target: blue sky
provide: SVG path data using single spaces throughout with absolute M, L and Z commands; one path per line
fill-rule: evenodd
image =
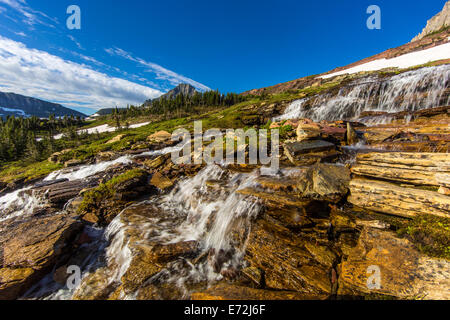
M 326 71 L 367 57 L 408 42 L 423 29 L 427 20 L 442 9 L 446 0 L 383 0 L 301 1 L 297 0 L 259 1 L 242 0 L 212 1 L 76 0 L 0 0 L 0 91 L 10 91 L 60 103 L 88 114 L 99 108 L 141 103 L 146 99 L 156 97 L 180 83 L 187 82 L 202 90 L 218 89 L 224 92 L 239 92 L 267 86 Z M 370 30 L 366 28 L 367 6 L 375 4 L 381 8 L 382 30 Z M 81 30 L 70 30 L 66 28 L 67 7 L 74 4 L 81 8 Z

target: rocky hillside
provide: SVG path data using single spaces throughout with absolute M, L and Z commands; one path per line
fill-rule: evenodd
M 447 54 L 442 54 L 439 63 L 449 63 L 450 59 L 449 48 L 440 46 L 449 44 L 450 29 L 446 28 L 428 36 L 396 48 L 389 49 L 379 54 L 369 57 L 346 66 L 336 68 L 328 72 L 321 74 L 306 77 L 264 88 L 250 90 L 242 94 L 245 95 L 277 94 L 287 92 L 293 92 L 314 85 L 321 81 L 321 79 L 331 76 L 337 73 L 343 74 L 347 70 L 358 67 L 364 70 L 360 67 L 375 62 L 388 62 L 400 57 L 406 57 L 411 67 L 427 63 L 431 65 L 437 61 L 432 59 L 430 61 L 427 59 L 414 63 L 414 57 L 408 57 L 406 55 L 417 52 L 425 52 L 424 50 L 440 47 L 447 52 Z M 391 71 L 396 68 L 385 68 Z
M 86 117 L 86 115 L 74 110 L 64 107 L 59 104 L 52 103 L 38 99 L 17 94 L 0 92 L 0 116 L 5 117 L 9 115 L 22 116 L 28 117 L 31 116 L 36 116 L 42 118 L 48 118 L 52 113 L 57 117 L 69 116 L 73 115 L 75 116 Z
M 437 14 L 428 21 L 426 26 L 421 33 L 412 39 L 412 42 L 419 40 L 423 38 L 432 33 L 437 32 L 443 29 L 443 28 L 447 28 L 450 27 L 450 1 L 447 1 L 442 10 L 442 11 Z

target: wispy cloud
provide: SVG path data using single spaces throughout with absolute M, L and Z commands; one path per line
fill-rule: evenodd
M 212 89 L 202 84 L 184 76 L 176 73 L 161 66 L 157 64 L 152 62 L 148 62 L 138 57 L 133 56 L 132 54 L 122 49 L 116 47 L 104 49 L 106 52 L 112 56 L 118 56 L 126 59 L 130 61 L 135 62 L 147 68 L 147 71 L 151 72 L 156 74 L 158 80 L 165 80 L 169 81 L 173 85 L 177 85 L 181 83 L 186 83 L 190 84 L 196 88 L 200 90 L 207 91 Z
M 15 34 L 20 36 L 24 37 L 28 36 L 23 32 L 15 32 Z
M 22 43 L 0 36 L 0 82 L 3 86 L 1 91 L 10 91 L 51 101 L 59 102 L 68 107 L 88 107 L 94 109 L 117 106 L 125 106 L 129 104 L 142 104 L 146 99 L 159 97 L 163 92 L 130 81 L 110 76 L 94 70 L 87 66 L 72 62 L 39 50 L 28 48 Z
M 31 26 L 38 24 L 41 24 L 50 27 L 54 28 L 55 24 L 59 24 L 58 19 L 50 17 L 44 13 L 40 11 L 35 10 L 29 6 L 25 0 L 0 0 L 0 4 L 1 3 L 8 6 L 12 9 L 16 11 L 23 16 L 22 21 L 27 24 Z
M 71 35 L 67 35 L 68 38 L 75 43 L 77 47 L 81 50 L 85 50 L 84 49 L 80 43 L 75 37 Z

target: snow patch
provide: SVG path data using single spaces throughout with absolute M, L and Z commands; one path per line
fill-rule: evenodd
M 375 71 L 387 68 L 398 68 L 403 69 L 428 63 L 434 61 L 442 60 L 450 58 L 450 43 L 446 43 L 435 47 L 419 51 L 406 54 L 390 59 L 379 59 L 341 71 L 322 76 L 320 77 L 325 79 L 344 74 L 350 74 L 367 71 Z

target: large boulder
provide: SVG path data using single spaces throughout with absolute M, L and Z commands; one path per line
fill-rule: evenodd
M 7 231 L 0 236 L 0 249 L 3 253 L 1 262 L 0 277 L 0 299 L 16 299 L 28 289 L 34 283 L 38 281 L 48 272 L 52 269 L 61 257 L 70 250 L 70 246 L 71 242 L 82 229 L 82 224 L 72 216 L 65 214 L 57 214 L 57 215 L 42 217 L 36 217 L 17 225 L 13 226 Z
M 321 130 L 319 125 L 314 123 L 299 123 L 296 130 L 297 136 L 297 140 L 299 141 L 303 141 L 313 139 L 321 136 Z
M 319 162 L 327 160 L 331 160 L 338 155 L 335 149 L 335 145 L 329 142 L 322 140 L 313 140 L 309 141 L 305 141 L 289 142 L 285 143 L 284 148 L 284 153 L 293 164 L 299 166 L 306 165 L 310 165 Z
M 155 133 L 149 136 L 148 136 L 147 140 L 152 142 L 156 142 L 158 143 L 170 141 L 172 137 L 172 135 L 166 131 L 159 131 Z

